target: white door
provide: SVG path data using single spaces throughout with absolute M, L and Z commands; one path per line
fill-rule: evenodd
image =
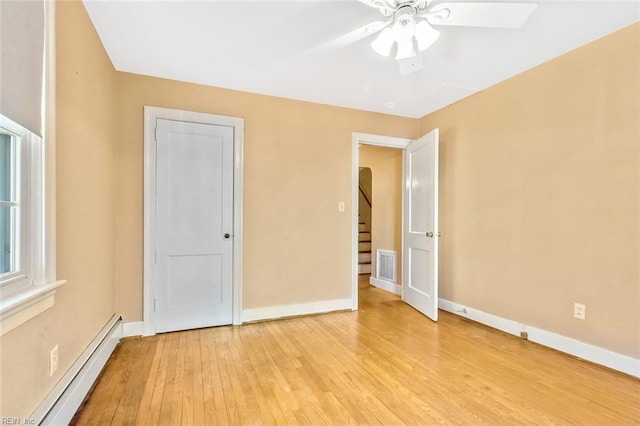
M 158 119 L 156 123 L 156 225 L 156 268 L 155 309 L 156 333 L 228 324 L 232 324 L 232 294 L 233 166 L 233 127 Z
M 403 274 L 405 283 L 403 290 L 403 300 L 433 320 L 437 322 L 438 310 L 438 154 L 439 130 L 435 129 L 418 140 L 410 143 L 405 151 L 405 185 L 404 250 L 405 257 Z

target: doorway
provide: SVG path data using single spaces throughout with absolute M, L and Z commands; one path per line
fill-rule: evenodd
M 436 322 L 438 314 L 438 245 L 437 239 L 440 235 L 438 231 L 438 181 L 439 167 L 438 162 L 439 130 L 435 129 L 417 140 L 367 134 L 354 133 L 352 137 L 352 206 L 358 206 L 359 186 L 360 146 L 364 145 L 369 146 L 401 149 L 403 153 L 402 168 L 402 247 L 400 255 L 401 260 L 396 267 L 402 271 L 402 278 L 400 291 L 401 299 Z M 357 265 L 358 257 L 358 232 L 359 226 L 358 209 L 354 208 L 352 214 L 352 301 L 354 310 L 358 309 L 359 278 Z
M 367 233 L 371 242 L 367 247 L 363 247 L 363 243 L 359 240 L 359 269 L 361 281 L 363 272 L 370 273 L 369 284 L 400 295 L 401 289 L 398 284 L 402 282 L 401 272 L 402 258 L 402 213 L 403 149 L 368 145 L 361 145 L 359 149 L 360 175 L 360 194 L 364 192 L 366 196 L 360 197 L 360 222 L 364 222 Z M 364 248 L 369 248 L 370 254 L 366 253 L 366 257 L 370 259 L 371 267 L 368 271 L 363 271 L 362 265 Z M 370 199 L 370 203 L 364 202 L 363 198 Z
M 352 206 L 358 206 L 359 200 L 359 194 L 360 146 L 392 148 L 399 150 L 404 150 L 413 141 L 410 139 L 400 138 L 359 133 L 352 134 L 352 193 L 353 197 L 352 202 Z M 352 228 L 354 231 L 352 234 L 352 252 L 354 269 L 352 280 L 352 297 L 353 305 L 352 309 L 358 309 L 358 293 L 359 285 L 358 262 L 359 232 L 354 232 L 359 229 L 359 224 L 358 209 L 354 208 L 352 216 Z M 402 202 L 403 204 L 404 194 L 402 194 Z M 372 256 L 376 255 L 372 250 Z
M 143 323 L 144 335 L 241 322 L 242 246 L 242 150 L 243 119 L 152 107 L 145 107 L 144 246 L 144 298 Z

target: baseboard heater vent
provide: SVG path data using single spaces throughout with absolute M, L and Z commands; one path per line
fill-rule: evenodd
M 383 250 L 379 249 L 377 252 L 376 271 L 376 275 L 377 279 L 387 281 L 396 284 L 396 252 L 391 250 Z
M 69 424 L 75 413 L 95 381 L 122 336 L 122 318 L 116 314 L 110 320 L 71 367 L 32 415 L 31 419 L 41 426 Z

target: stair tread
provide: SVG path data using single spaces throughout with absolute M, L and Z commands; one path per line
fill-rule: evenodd
M 372 252 L 369 250 L 364 250 L 360 251 L 360 249 L 358 252 L 359 254 L 368 253 L 370 254 Z

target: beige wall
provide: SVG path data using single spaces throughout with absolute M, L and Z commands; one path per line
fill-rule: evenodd
M 397 254 L 397 284 L 402 284 L 402 182 L 403 168 L 402 164 L 403 150 L 366 145 L 361 145 L 359 151 L 359 159 L 360 167 L 370 167 L 372 174 L 372 277 L 376 272 L 376 253 L 378 249 L 394 250 Z
M 119 128 L 116 188 L 119 205 L 116 232 L 116 262 L 117 308 L 124 316 L 126 321 L 142 320 L 143 202 L 143 106 L 148 105 L 240 117 L 245 119 L 244 232 L 244 273 L 243 304 L 245 309 L 347 298 L 351 297 L 351 146 L 352 131 L 415 138 L 419 122 L 415 120 L 196 85 L 131 74 L 118 73 L 119 94 L 118 115 Z M 338 201 L 345 201 L 346 212 L 338 213 Z
M 538 327 L 635 357 L 640 358 L 640 202 L 640 23 L 577 50 L 422 119 L 421 134 L 439 126 L 441 133 L 441 266 L 440 287 L 442 297 L 497 315 Z M 586 321 L 573 319 L 573 302 L 586 303 Z
M 1 385 L 0 416 L 29 416 L 114 313 L 113 257 L 114 197 L 114 163 L 116 74 L 81 4 L 70 2 L 57 3 L 57 261 L 58 277 L 68 281 L 55 295 L 55 306 L 0 338 L 1 363 L 0 368 Z M 52 378 L 48 376 L 49 353 L 55 344 L 59 344 L 59 370 Z

